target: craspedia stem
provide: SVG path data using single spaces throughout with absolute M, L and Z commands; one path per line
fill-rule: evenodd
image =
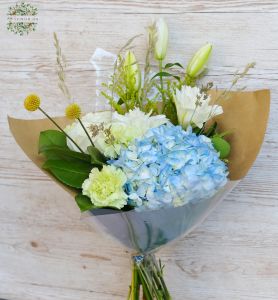
M 94 148 L 94 144 L 91 137 L 88 132 L 84 125 L 80 119 L 81 118 L 77 118 L 77 119 L 85 132 L 91 143 Z
M 52 118 L 40 107 L 37 108 L 54 124 L 61 132 L 65 134 L 66 137 L 73 142 L 75 146 L 79 149 L 81 153 L 85 153 L 84 152 L 76 142 L 69 136 L 57 122 Z

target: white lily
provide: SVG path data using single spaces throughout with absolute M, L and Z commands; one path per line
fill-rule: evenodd
M 212 45 L 209 43 L 199 49 L 194 55 L 190 61 L 187 67 L 186 74 L 193 78 L 194 78 L 198 76 L 204 69 L 210 57 L 212 50 Z
M 196 125 L 197 127 L 202 128 L 203 124 L 210 119 L 215 116 L 223 113 L 222 107 L 218 105 L 209 105 L 211 98 L 207 94 L 202 93 L 198 87 L 182 86 L 181 90 L 176 89 L 174 97 L 174 101 L 176 106 L 179 124 L 185 129 L 192 123 Z
M 158 60 L 163 60 L 165 57 L 167 52 L 168 42 L 168 28 L 167 24 L 163 18 L 159 18 L 156 22 L 155 24 L 156 28 L 156 34 L 155 53 L 155 58 Z
M 136 91 L 140 88 L 141 82 L 141 74 L 140 69 L 135 56 L 133 52 L 131 51 L 127 51 L 125 55 L 125 59 L 124 63 L 126 74 L 127 80 L 129 85 L 133 87 Z

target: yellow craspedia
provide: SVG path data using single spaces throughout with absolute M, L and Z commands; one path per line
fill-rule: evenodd
M 80 118 L 81 114 L 81 109 L 79 105 L 75 103 L 68 105 L 65 111 L 65 114 L 67 118 L 72 119 L 76 119 Z
M 34 94 L 30 94 L 25 98 L 24 102 L 24 106 L 26 110 L 31 111 L 35 111 L 39 108 L 40 104 L 40 97 L 38 95 Z

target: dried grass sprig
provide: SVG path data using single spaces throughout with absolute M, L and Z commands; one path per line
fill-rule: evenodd
M 53 33 L 54 39 L 54 44 L 56 51 L 56 57 L 57 69 L 57 73 L 59 80 L 58 85 L 60 89 L 64 95 L 68 100 L 71 100 L 72 98 L 68 88 L 65 81 L 66 77 L 65 72 L 66 66 L 67 66 L 65 57 L 62 53 L 62 52 L 58 38 L 56 33 L 55 32 Z

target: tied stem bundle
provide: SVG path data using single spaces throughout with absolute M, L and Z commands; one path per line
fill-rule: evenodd
M 141 295 L 141 290 L 143 299 L 148 300 L 170 300 L 172 299 L 168 290 L 165 283 L 163 276 L 163 267 L 160 260 L 157 262 L 154 254 L 149 254 L 145 255 L 138 255 L 133 257 L 133 267 L 132 278 L 128 300 L 139 300 Z

